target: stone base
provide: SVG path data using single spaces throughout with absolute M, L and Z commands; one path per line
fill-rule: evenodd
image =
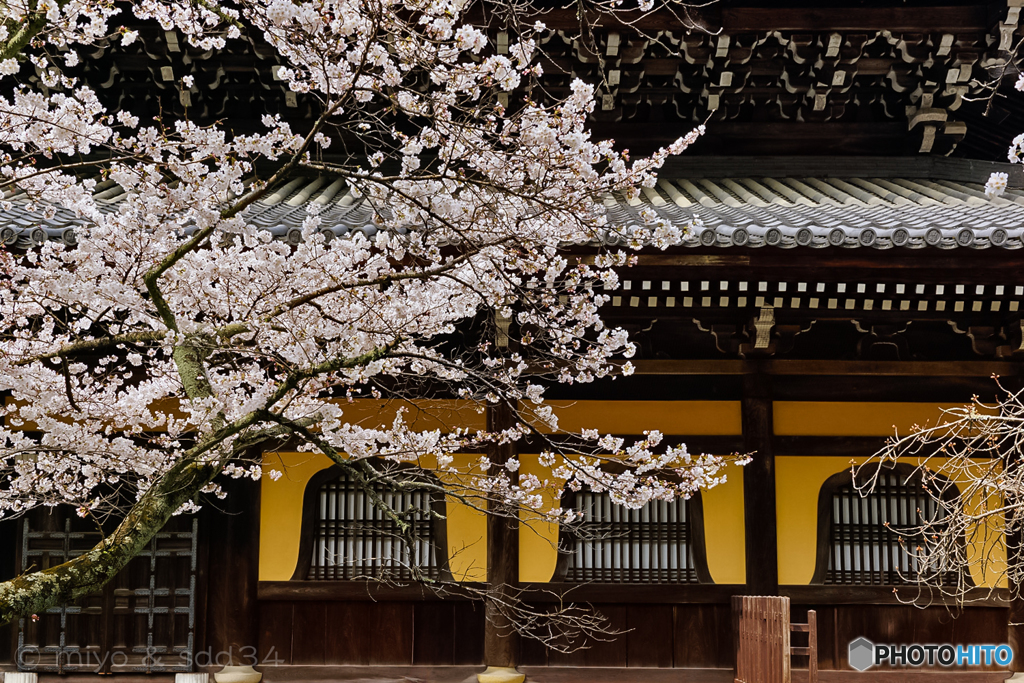
M 209 683 L 209 673 L 177 673 L 175 676 L 174 683 Z
M 3 675 L 3 683 L 38 683 L 38 674 L 33 672 L 8 672 Z
M 477 674 L 478 683 L 523 683 L 525 680 L 525 675 L 519 672 L 514 667 L 496 667 L 488 666 L 484 672 Z
M 262 673 L 255 671 L 252 666 L 224 666 L 220 672 L 214 673 L 213 677 L 216 683 L 259 683 L 262 677 Z

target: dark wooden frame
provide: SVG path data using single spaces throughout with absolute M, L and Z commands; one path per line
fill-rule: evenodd
M 854 474 L 851 467 L 846 469 L 831 476 L 823 483 L 819 491 L 817 511 L 816 558 L 815 569 L 809 584 L 817 586 L 848 586 L 852 588 L 860 588 L 865 586 L 850 584 L 824 584 L 832 549 L 830 542 L 830 534 L 833 522 L 833 494 L 838 487 L 853 483 Z M 881 466 L 905 478 L 913 477 L 918 468 L 908 463 L 871 463 L 863 466 L 863 476 L 858 472 L 860 478 L 870 478 Z M 945 494 L 942 500 L 947 502 L 953 500 L 952 494 Z M 894 585 L 903 588 L 914 587 L 914 583 Z M 890 584 L 873 584 L 889 590 Z M 954 490 L 958 491 L 956 484 L 945 481 Z M 971 582 L 970 572 L 966 572 L 967 581 Z M 964 544 L 965 540 L 962 536 L 957 542 Z
M 192 652 L 188 671 L 197 671 L 196 656 L 207 642 L 208 633 L 207 612 L 209 589 L 209 530 L 204 528 L 207 517 L 202 512 L 198 515 L 189 515 L 171 519 L 191 518 L 194 524 L 192 530 L 195 540 L 195 563 L 193 591 L 193 601 Z M 101 630 L 98 646 L 105 655 L 96 670 L 70 671 L 57 674 L 43 669 L 37 670 L 41 675 L 48 676 L 58 675 L 62 677 L 93 674 L 106 675 L 159 677 L 182 672 L 179 668 L 141 672 L 132 668 L 116 672 L 112 671 L 113 655 L 115 651 L 114 594 L 117 576 L 130 571 L 127 566 L 95 592 L 102 596 L 103 606 Z M 14 566 L 17 572 L 22 573 L 23 551 L 25 547 L 24 522 L 36 522 L 37 528 L 43 526 L 42 520 L 44 515 L 51 518 L 51 524 L 60 524 L 71 516 L 70 506 L 62 505 L 51 508 L 37 507 L 20 516 L 5 521 L 13 523 L 15 546 L 13 556 Z M 19 666 L 19 634 L 22 630 L 21 623 L 26 617 L 12 619 L 8 626 L 11 671 L 30 671 Z M 67 601 L 72 605 L 80 601 Z M 111 518 L 104 523 L 111 523 Z
M 324 484 L 345 475 L 345 471 L 340 465 L 333 465 L 313 475 L 307 483 L 303 496 L 299 551 L 297 562 L 291 581 L 309 581 L 308 576 L 312 561 L 312 554 L 316 523 L 316 512 L 319 489 Z M 446 525 L 447 517 L 446 500 L 436 493 L 431 493 L 431 507 L 434 514 L 432 522 L 435 551 L 438 562 L 439 581 L 450 581 L 451 577 L 448 558 L 448 549 Z M 418 476 L 431 477 L 430 473 L 418 472 Z M 345 582 L 344 578 L 333 581 Z
M 728 604 L 732 596 L 748 594 L 745 584 L 570 584 L 554 582 L 550 583 L 519 583 L 517 587 L 531 592 L 530 601 L 538 604 L 567 602 L 617 605 L 646 604 L 694 605 L 701 604 Z M 1007 588 L 970 588 L 964 596 L 964 600 L 914 585 L 899 586 L 897 595 L 890 585 L 780 585 L 779 594 L 790 597 L 792 604 L 817 606 L 824 605 L 943 605 L 957 610 L 979 608 L 1008 608 L 1011 596 Z M 258 585 L 258 600 L 262 602 L 345 602 L 470 601 L 478 598 L 458 591 L 461 584 L 447 586 L 441 593 L 420 585 L 393 586 L 365 580 L 335 581 L 261 581 Z M 486 587 L 481 583 L 469 583 L 465 586 L 479 592 Z
M 668 584 L 664 583 L 652 584 L 638 584 L 626 582 L 604 583 L 588 583 L 587 586 L 656 585 L 660 586 L 673 585 L 711 585 L 715 583 L 711 577 L 707 562 L 703 510 L 701 495 L 698 490 L 686 502 L 687 524 L 689 528 L 690 553 L 693 560 L 697 580 L 696 584 Z M 573 586 L 578 584 L 564 583 L 572 553 L 567 550 L 575 539 L 570 530 L 560 525 L 558 541 L 558 555 L 551 582 L 564 586 Z M 563 495 L 562 506 L 566 508 L 575 507 L 576 493 L 568 490 Z

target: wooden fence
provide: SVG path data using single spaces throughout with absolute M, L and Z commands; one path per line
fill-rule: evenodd
M 791 624 L 790 619 L 790 599 L 786 597 L 764 596 L 734 596 L 732 600 L 734 631 L 736 635 L 736 683 L 791 683 L 791 655 L 805 656 L 809 658 L 809 683 L 817 683 L 817 649 L 816 612 L 808 611 L 808 624 Z M 808 647 L 791 647 L 791 632 L 808 632 Z

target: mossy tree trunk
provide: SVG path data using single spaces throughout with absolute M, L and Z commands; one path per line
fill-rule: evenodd
M 21 617 L 37 613 L 56 605 L 77 600 L 100 589 L 146 547 L 181 505 L 195 497 L 203 487 L 213 479 L 220 470 L 215 464 L 183 463 L 175 466 L 134 505 L 114 532 L 84 554 L 55 567 L 23 575 L 0 584 L 0 623 L 6 623 Z

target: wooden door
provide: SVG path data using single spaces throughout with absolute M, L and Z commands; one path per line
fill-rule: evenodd
M 193 517 L 176 517 L 102 590 L 72 604 L 63 604 L 19 621 L 16 660 L 19 671 L 65 673 L 162 672 L 187 672 L 192 670 L 196 635 L 198 520 Z M 82 554 L 99 542 L 102 532 L 80 520 L 51 511 L 47 514 L 41 512 L 23 520 L 19 550 L 21 571 L 36 571 L 55 566 Z

